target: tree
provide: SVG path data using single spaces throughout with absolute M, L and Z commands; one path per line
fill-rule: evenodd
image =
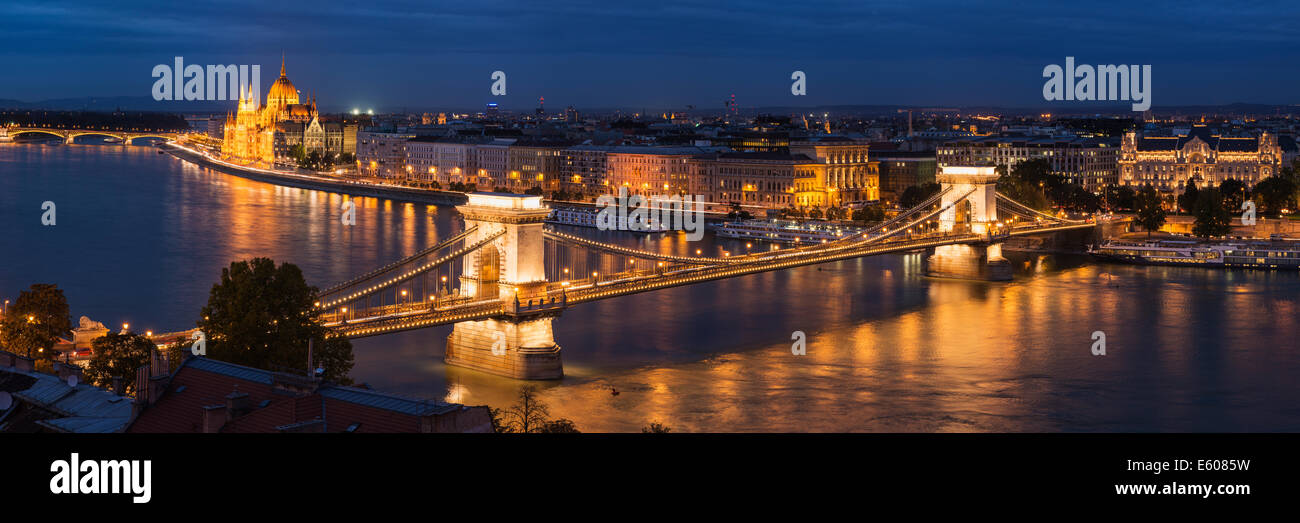
M 537 396 L 537 390 L 535 386 L 528 385 L 521 388 L 518 402 L 505 410 L 503 418 L 504 426 L 508 427 L 510 432 L 525 433 L 534 432 L 541 428 L 549 419 L 549 409 Z
M 1243 202 L 1249 198 L 1249 193 L 1244 182 L 1231 178 L 1222 182 L 1219 187 L 1219 192 L 1222 196 L 1224 207 L 1235 212 L 1241 209 Z
M 909 209 L 918 205 L 938 192 L 941 188 L 940 184 L 933 182 L 911 186 L 905 189 L 899 199 L 899 206 L 904 209 Z
M 809 218 L 814 219 L 821 219 L 823 215 L 821 210 L 817 207 L 813 207 L 807 214 Z
M 28 290 L 22 291 L 13 304 L 6 310 L 0 325 L 0 343 L 6 350 L 32 358 L 53 359 L 55 355 L 51 349 L 60 336 L 66 335 L 72 330 L 68 303 L 61 290 L 55 284 L 32 284 Z
M 1294 210 L 1296 206 L 1296 199 L 1297 185 L 1289 177 L 1273 176 L 1260 181 L 1254 188 L 1254 193 L 1262 207 L 1269 214 L 1276 216 L 1284 209 Z
M 1194 209 L 1195 220 L 1193 228 L 1193 234 L 1198 237 L 1205 238 L 1220 236 L 1225 236 L 1231 232 L 1231 215 L 1224 205 L 1224 199 L 1219 193 L 1217 189 L 1211 188 L 1200 193 Z
M 658 422 L 652 422 L 646 426 L 642 428 L 641 433 L 670 433 L 672 429 Z
M 1162 199 L 1153 186 L 1146 185 L 1137 193 L 1136 202 L 1137 223 L 1147 231 L 1149 237 L 1151 232 L 1159 229 L 1166 222 L 1166 213 L 1162 205 Z
M 109 333 L 94 340 L 92 344 L 93 355 L 85 371 L 86 376 L 96 385 L 102 387 L 110 385 L 114 377 L 123 378 L 126 385 L 125 393 L 129 394 L 134 391 L 134 377 L 137 369 L 150 363 L 151 352 L 155 349 L 154 343 L 147 337 L 131 333 Z
M 1194 181 L 1188 180 L 1185 185 L 1183 193 L 1179 195 L 1177 201 L 1179 209 L 1183 212 L 1193 213 L 1199 197 L 1199 191 Z
M 514 431 L 504 419 L 504 414 L 501 409 L 489 407 L 489 413 L 492 427 L 494 433 L 511 433 Z
M 1099 197 L 1081 186 L 1076 184 L 1070 184 L 1062 191 L 1064 199 L 1059 202 L 1063 207 L 1069 210 L 1083 212 L 1094 212 L 1100 209 L 1101 202 Z
M 561 418 L 553 420 L 549 418 L 549 409 L 538 397 L 536 386 L 528 385 L 520 389 L 518 402 L 503 411 L 490 409 L 494 425 L 498 432 L 513 433 L 578 433 L 576 426 L 571 420 Z
M 1109 210 L 1114 211 L 1133 211 L 1136 207 L 1136 193 L 1132 187 L 1116 185 L 1112 184 L 1105 187 L 1102 198 L 1104 207 Z
M 297 162 L 300 166 L 304 163 L 307 157 L 307 153 L 303 144 L 299 143 L 290 147 L 289 152 L 289 156 Z
M 209 358 L 268 370 L 297 369 L 309 372 L 307 360 L 308 340 L 313 340 L 313 366 L 324 368 L 324 379 L 346 384 L 351 382 L 347 375 L 353 365 L 352 345 L 346 338 L 332 335 L 319 321 L 320 310 L 314 305 L 318 299 L 318 289 L 307 285 L 298 266 L 287 263 L 276 266 L 272 259 L 256 258 L 248 261 L 233 262 L 229 269 L 223 269 L 220 281 L 212 287 L 207 305 L 203 307 L 198 327 L 207 335 Z
M 1062 176 L 1051 173 L 1051 164 L 1045 159 L 1039 158 L 1018 163 L 1007 173 L 1001 175 L 997 182 L 997 190 L 1008 197 L 1038 210 L 1049 210 L 1054 202 L 1060 203 L 1067 199 L 1071 184 Z
M 883 220 L 883 210 L 880 206 L 876 206 L 868 206 L 855 210 L 851 214 L 850 219 L 855 222 L 860 222 L 864 223 Z
M 334 155 L 330 153 L 325 153 L 319 150 L 312 150 L 305 155 L 299 162 L 299 167 L 306 169 L 318 171 L 326 171 L 332 169 L 334 164 Z
M 535 195 L 539 196 L 544 195 L 544 190 L 539 186 L 533 186 L 525 191 L 525 194 L 531 195 Z

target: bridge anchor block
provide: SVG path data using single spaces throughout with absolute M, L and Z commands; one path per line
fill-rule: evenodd
M 1001 244 L 979 245 L 956 244 L 935 247 L 932 254 L 926 257 L 925 266 L 927 276 L 990 281 L 1012 281 L 1012 271 L 1010 262 L 1001 255 Z
M 519 321 L 508 319 L 494 319 L 458 322 L 446 342 L 445 362 L 449 365 L 469 368 L 492 374 L 516 379 L 531 380 L 559 379 L 563 377 L 561 347 L 554 341 L 552 327 L 553 316 Z

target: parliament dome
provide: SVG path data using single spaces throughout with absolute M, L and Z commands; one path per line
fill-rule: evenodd
M 282 57 L 282 64 L 279 78 L 272 84 L 268 91 L 267 106 L 277 106 L 282 107 L 299 103 L 299 98 L 297 90 L 287 77 L 284 61 Z

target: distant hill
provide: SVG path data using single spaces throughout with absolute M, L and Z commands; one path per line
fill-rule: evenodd
M 25 110 L 57 110 L 111 112 L 116 110 L 185 113 L 224 113 L 234 109 L 236 102 L 226 101 L 156 101 L 148 96 L 111 96 L 107 97 L 91 97 L 52 99 L 33 102 L 25 102 L 9 99 L 0 99 L 0 110 L 10 109 Z
M 1058 116 L 1137 115 L 1128 103 L 1102 102 L 1076 102 L 1032 107 L 1010 107 L 989 105 L 975 106 L 962 106 L 938 104 L 914 105 L 882 104 L 843 104 L 808 106 L 776 106 L 742 107 L 739 112 L 746 115 L 765 114 L 780 115 L 829 113 L 836 115 L 882 116 L 898 114 L 900 109 L 911 109 L 919 113 L 957 111 L 964 113 L 987 113 L 1011 116 L 1024 116 L 1048 113 Z M 235 103 L 230 101 L 156 101 L 148 96 L 108 96 L 53 99 L 31 102 L 0 98 L 0 110 L 51 110 L 111 112 L 115 110 L 134 111 L 167 112 L 185 114 L 224 113 L 235 109 Z M 1152 112 L 1158 115 L 1254 115 L 1287 114 L 1300 115 L 1300 105 L 1235 103 L 1223 105 L 1154 106 Z M 384 112 L 479 112 L 482 108 L 453 108 L 424 109 L 404 107 L 400 108 L 385 108 Z M 640 112 L 642 108 L 578 107 L 582 113 Z M 726 109 L 698 107 L 686 112 L 696 115 L 722 115 Z M 651 114 L 662 112 L 682 112 L 683 108 L 646 110 Z M 321 106 L 323 112 L 345 110 Z

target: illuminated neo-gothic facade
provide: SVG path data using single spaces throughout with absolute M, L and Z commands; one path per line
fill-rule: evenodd
M 277 125 L 286 122 L 303 123 L 307 129 L 319 129 L 320 125 L 314 97 L 306 103 L 300 103 L 298 91 L 287 77 L 283 60 L 280 75 L 268 90 L 266 105 L 261 105 L 256 94 L 241 88 L 240 98 L 236 112 L 228 115 L 223 135 L 222 154 L 229 160 L 240 163 L 270 167 L 274 165 L 276 154 L 276 141 Z
M 1169 137 L 1142 137 L 1131 131 L 1124 136 L 1121 146 L 1119 164 L 1121 184 L 1133 186 L 1151 185 L 1161 192 L 1180 195 L 1187 181 L 1194 181 L 1198 187 L 1216 186 L 1228 179 L 1237 179 L 1249 186 L 1277 173 L 1283 163 L 1283 152 L 1276 135 L 1264 132 L 1255 137 L 1238 138 L 1215 135 L 1205 126 L 1195 126 L 1185 135 Z

